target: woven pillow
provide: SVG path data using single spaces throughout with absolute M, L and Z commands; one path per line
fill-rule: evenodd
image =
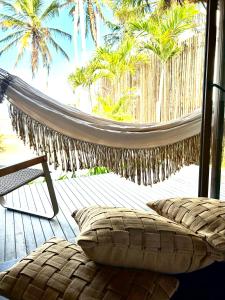
M 37 300 L 52 300 L 56 299 L 73 300 L 79 299 L 82 300 L 97 300 L 127 299 L 168 300 L 178 287 L 178 280 L 174 277 L 153 272 L 136 270 L 130 270 L 106 266 L 102 266 L 97 264 L 92 261 L 85 255 L 80 247 L 67 241 L 61 239 L 53 238 L 26 257 L 8 271 L 0 273 L 0 294 L 12 299 Z
M 218 250 L 225 251 L 225 202 L 216 199 L 212 199 L 201 197 L 199 198 L 176 198 L 161 200 L 156 201 L 152 203 L 151 202 L 147 203 L 148 206 L 156 211 L 161 215 L 181 224 L 192 231 L 206 238 L 209 243 Z
M 90 207 L 74 212 L 73 216 L 78 224 L 81 232 L 78 238 L 78 243 L 90 258 L 99 263 L 117 266 L 138 268 L 167 273 L 177 273 L 193 271 L 211 264 L 214 260 L 222 260 L 221 255 L 206 242 L 189 230 L 155 213 L 151 213 L 123 208 L 95 207 Z

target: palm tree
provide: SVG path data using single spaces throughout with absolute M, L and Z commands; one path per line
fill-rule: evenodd
M 104 39 L 107 46 L 115 48 L 115 46 L 119 46 L 124 39 L 125 34 L 126 36 L 127 30 L 127 24 L 133 19 L 141 18 L 145 16 L 146 10 L 146 2 L 142 0 L 116 0 L 111 6 L 111 8 L 113 12 L 114 17 L 114 21 L 107 21 L 107 24 L 111 32 L 106 35 L 105 35 Z M 148 4 L 148 0 L 147 0 L 147 4 Z
M 129 72 L 130 74 L 134 74 L 137 64 L 143 62 L 147 62 L 147 54 L 137 52 L 134 48 L 134 44 L 135 40 L 131 38 L 127 38 L 120 46 L 118 49 L 114 50 L 108 47 L 99 47 L 96 51 L 94 58 L 90 61 L 86 67 L 77 68 L 74 73 L 69 76 L 69 81 L 74 90 L 81 86 L 89 91 L 89 99 L 92 108 L 91 89 L 91 85 L 98 80 L 102 78 L 106 78 L 112 82 L 119 80 L 124 73 Z
M 114 17 L 114 22 L 107 22 L 108 26 L 111 30 L 111 32 L 105 36 L 105 43 L 109 46 L 113 46 L 120 43 L 124 36 L 127 32 L 127 24 L 133 19 L 141 18 L 145 19 L 146 15 L 147 14 L 153 13 L 156 9 L 159 15 L 160 11 L 162 13 L 169 8 L 174 4 L 184 5 L 188 3 L 201 3 L 205 7 L 207 0 L 202 1 L 198 0 L 115 0 L 111 7 L 113 11 Z
M 115 50 L 110 49 L 112 48 L 106 47 L 101 47 L 96 50 L 96 55 L 92 61 L 91 61 L 90 65 L 96 78 L 107 78 L 112 81 L 119 80 L 124 73 L 128 72 L 134 74 L 138 63 L 142 63 L 148 61 L 147 55 L 138 51 L 137 52 L 137 47 L 136 40 L 127 36 L 120 46 Z
M 84 86 L 88 86 L 96 81 L 101 78 L 106 78 L 110 80 L 110 81 L 119 80 L 124 73 L 128 72 L 134 74 L 137 64 L 143 62 L 147 62 L 147 54 L 137 52 L 134 47 L 135 40 L 132 38 L 127 38 L 120 46 L 118 49 L 114 50 L 108 47 L 101 47 L 97 48 L 94 58 L 92 59 L 86 67 L 77 68 L 75 72 L 69 76 L 69 80 L 74 89 L 75 88 L 81 85 Z
M 68 80 L 72 87 L 74 92 L 78 92 L 77 97 L 78 99 L 79 97 L 79 93 L 81 93 L 82 97 L 87 97 L 89 101 L 91 109 L 92 107 L 91 88 L 92 83 L 95 82 L 95 77 L 94 79 L 93 73 L 90 66 L 86 67 L 82 67 L 84 66 L 75 69 L 77 70 L 73 73 L 69 75 Z
M 8 33 L 7 35 L 0 39 L 0 44 L 4 44 L 3 48 L 0 49 L 0 56 L 7 52 L 10 49 L 19 46 L 18 53 L 15 62 L 15 67 L 27 51 L 29 53 L 31 60 L 31 66 L 32 76 L 34 77 L 39 67 L 40 59 L 44 68 L 49 72 L 52 61 L 52 48 L 57 52 L 58 52 L 69 61 L 69 57 L 65 51 L 55 39 L 55 37 L 62 37 L 71 40 L 71 35 L 63 31 L 56 28 L 46 26 L 45 22 L 58 15 L 59 7 L 57 1 L 53 1 L 44 9 L 42 0 L 18 0 L 13 4 L 9 1 L 0 1 L 0 3 L 4 9 L 5 13 L 0 13 L 0 27 L 3 31 Z
M 166 74 L 166 63 L 173 57 L 182 51 L 182 48 L 180 44 L 180 37 L 188 30 L 195 27 L 193 19 L 198 12 L 194 4 L 190 4 L 182 5 L 173 4 L 169 9 L 165 9 L 162 13 L 161 9 L 155 11 L 145 20 L 138 21 L 134 21 L 130 23 L 130 34 L 133 34 L 139 40 L 142 45 L 142 49 L 149 50 L 157 55 L 162 63 L 159 92 L 158 100 L 156 104 L 156 114 L 158 123 L 161 119 L 161 106 L 163 95 L 163 87 Z
M 96 47 L 98 47 L 100 43 L 100 19 L 106 21 L 103 12 L 103 7 L 109 2 L 106 0 L 66 0 L 68 1 L 61 6 L 69 6 L 70 8 L 69 14 L 73 16 L 74 28 L 74 43 L 75 61 L 75 65 L 77 65 L 78 57 L 78 33 L 80 30 L 81 40 L 81 48 L 82 58 L 86 58 L 86 36 L 89 31 L 94 42 Z

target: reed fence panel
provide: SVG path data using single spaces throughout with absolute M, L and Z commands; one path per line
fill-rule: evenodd
M 183 43 L 183 51 L 177 56 L 166 63 L 163 87 L 163 100 L 161 104 L 161 122 L 176 119 L 194 111 L 196 109 L 201 107 L 203 86 L 204 60 L 204 54 L 205 36 L 201 33 L 190 38 Z M 162 62 L 152 53 L 147 64 L 139 64 L 134 75 L 128 74 L 123 75 L 120 79 L 112 83 L 106 79 L 102 79 L 98 84 L 98 91 L 99 95 L 104 96 L 111 95 L 114 101 L 118 100 L 124 92 L 135 87 L 134 96 L 131 98 L 129 111 L 133 116 L 135 122 L 146 123 L 156 122 L 156 103 L 159 96 L 160 76 L 162 68 Z

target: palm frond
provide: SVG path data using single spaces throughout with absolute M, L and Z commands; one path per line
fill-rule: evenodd
M 69 11 L 69 15 L 74 18 L 74 15 L 76 7 L 73 5 Z
M 38 16 L 41 12 L 41 9 L 43 5 L 43 2 L 40 0 L 33 0 L 32 3 L 33 10 L 33 14 Z
M 28 24 L 20 19 L 17 18 L 9 15 L 1 14 L 0 12 L 0 28 L 4 30 L 11 28 L 15 29 L 18 28 L 28 26 Z
M 0 56 L 5 53 L 9 50 L 14 46 L 17 45 L 20 39 L 19 37 L 17 38 L 8 44 L 3 48 L 0 50 Z
M 109 1 L 105 1 L 103 0 L 100 4 L 99 0 L 94 0 L 93 3 L 94 1 L 97 11 L 98 15 L 99 13 L 100 18 L 105 24 L 109 21 L 105 16 L 103 12 L 105 10 L 104 6 L 102 9 L 101 4 L 102 4 L 109 7 L 110 5 Z
M 22 16 L 23 16 L 30 18 L 33 14 L 33 9 L 32 5 L 33 1 L 23 0 L 16 0 L 15 5 L 17 9 L 17 16 L 21 15 Z
M 3 8 L 4 7 L 5 12 L 6 11 L 8 10 L 10 14 L 11 13 L 16 14 L 16 10 L 14 5 L 9 2 L 0 0 L 0 6 L 1 4 Z
M 42 14 L 44 4 L 44 0 L 15 0 L 15 4 L 11 4 L 11 1 L 0 1 L 0 2 L 9 12 L 8 14 L 0 13 L 0 27 L 3 31 L 12 30 L 9 34 L 0 39 L 0 43 L 5 43 L 6 45 L 1 50 L 0 55 L 7 51 L 15 46 L 19 45 L 18 53 L 15 59 L 15 67 L 23 57 L 25 52 L 29 49 L 29 52 L 31 61 L 31 69 L 33 78 L 38 69 L 40 59 L 42 57 L 43 67 L 49 70 L 52 59 L 49 48 L 49 44 L 69 60 L 69 57 L 59 44 L 51 37 L 54 35 L 71 40 L 71 35 L 58 29 L 53 28 L 43 27 L 41 21 L 53 17 L 58 13 L 59 5 L 56 0 L 52 1 L 47 7 Z M 41 20 L 39 14 L 41 14 Z M 30 51 L 31 46 L 31 53 Z
M 50 65 L 52 61 L 52 59 L 50 51 L 45 41 L 42 41 L 39 45 L 40 52 L 42 59 L 43 66 L 45 69 L 46 67 L 48 74 L 50 70 Z
M 19 31 L 17 31 L 9 34 L 0 40 L 0 43 L 10 42 L 12 40 L 16 38 L 21 38 L 23 33 L 25 32 L 22 30 Z
M 60 7 L 57 1 L 55 0 L 53 0 L 50 4 L 45 10 L 40 17 L 40 20 L 43 20 L 50 19 L 58 15 L 59 13 L 59 7 Z
M 131 22 L 129 25 L 130 34 L 133 33 L 137 40 L 142 41 L 142 48 L 150 50 L 156 54 L 162 61 L 166 61 L 181 51 L 181 47 L 179 45 L 179 40 L 181 35 L 186 31 L 194 27 L 193 19 L 198 12 L 193 4 L 186 5 L 180 6 L 182 5 L 173 4 L 170 9 L 162 10 L 157 10 L 149 16 L 147 20 L 139 20 L 135 22 Z
M 79 68 L 77 68 L 75 72 L 69 75 L 68 80 L 69 82 L 72 86 L 74 90 L 78 87 L 81 86 L 86 86 L 88 85 L 88 81 L 87 72 L 85 68 L 83 67 Z
M 60 4 L 59 2 L 59 9 L 66 8 L 70 9 L 69 10 L 69 16 L 74 17 L 74 12 L 77 6 L 77 5 L 74 0 L 67 0 L 67 1 Z
M 14 66 L 16 67 L 23 57 L 25 53 L 26 49 L 26 47 L 25 46 L 21 46 L 21 47 L 16 58 L 16 60 Z
M 51 37 L 48 37 L 49 42 L 50 42 L 56 51 L 57 52 L 61 52 L 59 53 L 63 56 L 69 61 L 69 57 L 68 55 L 60 45 L 50 36 Z
M 56 28 L 48 27 L 49 32 L 54 34 L 56 37 L 57 35 L 63 38 L 65 38 L 71 41 L 72 37 L 71 34 L 68 33 L 63 31 Z

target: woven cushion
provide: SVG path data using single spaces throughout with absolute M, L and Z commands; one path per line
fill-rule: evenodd
M 210 264 L 215 260 L 222 260 L 221 255 L 216 252 L 208 243 L 187 229 L 157 214 L 122 208 L 94 207 L 88 207 L 74 213 L 73 215 L 80 228 L 81 233 L 78 239 L 78 243 L 90 258 L 99 263 L 117 266 L 130 267 L 146 269 L 167 273 L 176 273 L 193 271 Z
M 200 198 L 176 198 L 161 200 L 156 201 L 152 203 L 148 203 L 147 205 L 158 212 L 159 214 L 164 216 L 174 221 L 183 225 L 191 230 L 196 233 L 206 238 L 207 241 L 214 247 L 219 250 L 225 251 L 225 202 L 215 199 L 211 199 L 202 197 Z
M 23 299 L 26 300 L 52 300 L 56 299 L 73 300 L 93 300 L 97 299 L 102 300 L 142 299 L 155 300 L 166 300 L 170 298 L 177 288 L 178 282 L 175 277 L 170 276 L 148 271 L 130 270 L 100 265 L 96 264 L 85 255 L 80 247 L 61 239 L 53 238 L 22 260 L 9 271 L 0 273 L 0 294 L 15 300 Z

